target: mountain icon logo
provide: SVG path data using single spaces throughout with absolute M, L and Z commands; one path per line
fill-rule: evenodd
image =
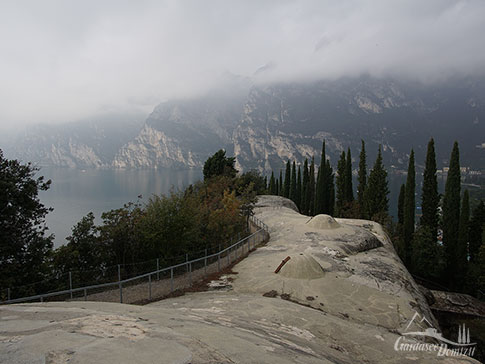
M 470 332 L 469 328 L 466 328 L 465 324 L 459 326 L 458 331 L 458 337 L 456 342 L 443 337 L 441 333 L 436 329 L 426 317 L 422 316 L 417 312 L 415 313 L 402 334 L 402 336 L 422 337 L 426 337 L 433 338 L 443 343 L 457 347 L 472 346 L 477 344 L 471 341 L 470 336 Z M 412 325 L 422 328 L 423 324 L 427 326 L 424 330 L 411 330 Z

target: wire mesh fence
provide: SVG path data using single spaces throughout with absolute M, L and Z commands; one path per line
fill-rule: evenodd
M 4 289 L 0 292 L 1 304 L 5 304 L 36 301 L 51 301 L 82 300 L 129 303 L 136 303 L 161 298 L 190 287 L 210 275 L 219 272 L 247 254 L 260 244 L 269 238 L 268 227 L 253 215 L 250 219 L 250 229 L 247 236 L 234 240 L 225 248 L 210 248 L 166 260 L 156 259 L 132 264 L 103 267 L 94 275 L 84 272 L 71 272 L 39 282 L 12 289 Z M 41 294 L 29 293 L 24 292 L 45 292 Z M 25 294 L 20 297 L 17 292 Z M 57 288 L 49 291 L 49 287 Z

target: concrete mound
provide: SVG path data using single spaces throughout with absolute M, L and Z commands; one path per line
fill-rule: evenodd
M 325 275 L 323 269 L 321 266 L 313 257 L 301 254 L 297 255 L 291 256 L 291 258 L 281 269 L 279 273 L 283 276 L 288 278 L 303 279 L 316 279 L 321 278 Z
M 262 208 L 279 209 L 283 208 L 287 208 L 299 213 L 298 208 L 294 202 L 286 198 L 282 198 L 279 196 L 265 195 L 261 195 L 263 196 L 258 196 L 258 200 L 255 207 Z
M 341 226 L 334 218 L 328 215 L 324 214 L 321 214 L 314 216 L 311 220 L 306 223 L 307 225 L 317 229 L 327 230 L 340 228 Z

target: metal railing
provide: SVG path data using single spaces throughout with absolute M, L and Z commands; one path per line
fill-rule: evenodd
M 118 280 L 110 282 L 73 288 L 71 283 L 69 289 L 1 301 L 0 304 L 8 304 L 35 301 L 42 302 L 47 299 L 68 300 L 88 300 L 128 303 L 133 303 L 153 300 L 155 298 L 160 298 L 172 294 L 176 291 L 190 287 L 210 274 L 219 272 L 247 254 L 257 246 L 269 238 L 268 228 L 266 224 L 252 215 L 249 220 L 257 230 L 233 244 L 213 254 L 205 254 L 204 256 L 167 267 L 122 280 L 119 268 L 118 271 Z M 132 297 L 127 298 L 127 293 Z

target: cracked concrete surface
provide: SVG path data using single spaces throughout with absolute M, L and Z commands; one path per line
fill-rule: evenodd
M 269 226 L 271 238 L 267 245 L 258 249 L 235 266 L 231 275 L 212 285 L 223 285 L 229 289 L 192 293 L 143 306 L 90 302 L 43 303 L 0 306 L 0 363 L 7 363 L 253 363 L 475 363 L 471 358 L 441 358 L 434 352 L 395 352 L 394 343 L 416 311 L 435 321 L 424 298 L 395 253 L 390 242 L 378 224 L 367 221 L 338 219 L 334 222 L 307 224 L 310 218 L 297 214 L 289 200 L 273 196 L 261 196 L 255 212 Z M 275 275 L 274 270 L 287 255 L 291 257 L 288 267 Z

